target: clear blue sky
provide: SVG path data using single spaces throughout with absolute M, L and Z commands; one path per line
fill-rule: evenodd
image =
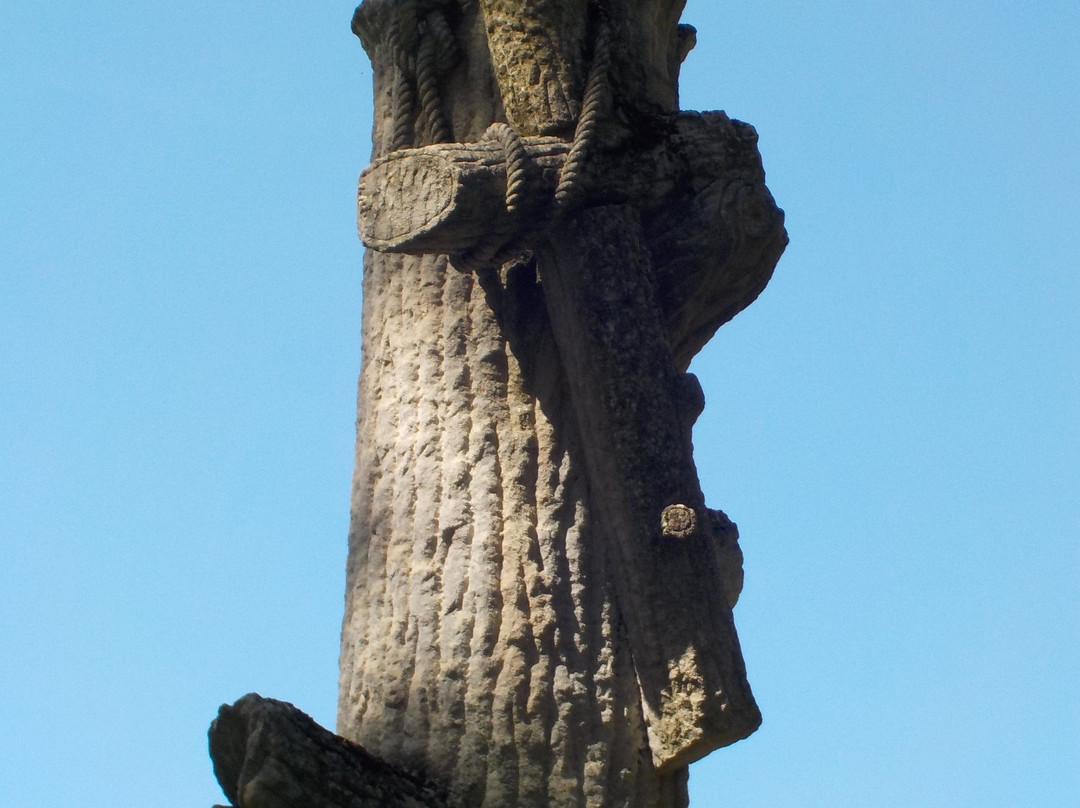
M 692 768 L 694 808 L 1074 808 L 1080 804 L 1080 157 L 1080 8 L 1073 2 L 690 3 L 683 19 L 699 28 L 699 45 L 684 67 L 684 107 L 722 110 L 758 126 L 770 186 L 787 214 L 792 243 L 762 299 L 721 331 L 695 364 L 709 400 L 695 437 L 708 498 L 741 525 L 748 583 L 735 617 L 765 724 L 754 737 Z M 205 752 L 205 731 L 219 704 L 253 690 L 292 701 L 325 724 L 333 725 L 359 339 L 361 250 L 353 228 L 354 182 L 369 153 L 371 69 L 349 28 L 350 3 L 102 3 L 6 3 L 0 13 L 0 806 L 191 807 L 221 801 Z

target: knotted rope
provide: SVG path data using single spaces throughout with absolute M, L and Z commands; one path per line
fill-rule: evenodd
M 516 218 L 524 211 L 525 193 L 528 177 L 528 155 L 522 138 L 512 126 L 504 122 L 495 122 L 489 126 L 481 138 L 481 142 L 498 142 L 503 151 L 506 175 L 505 206 L 512 217 Z M 451 262 L 458 271 L 472 272 L 516 258 L 528 251 L 521 247 L 518 238 L 512 237 L 508 240 L 505 234 L 492 233 L 482 238 L 478 243 L 467 249 L 451 255 Z
M 602 20 L 598 31 L 582 106 L 568 155 L 560 172 L 555 194 L 556 209 L 565 213 L 580 200 L 586 162 L 595 144 L 597 129 L 610 95 L 608 76 L 612 58 L 610 26 Z M 528 155 L 522 137 L 509 123 L 497 122 L 489 126 L 480 141 L 498 141 L 502 147 L 506 168 L 505 204 L 509 213 L 516 218 L 523 211 L 527 178 Z M 460 271 L 473 271 L 520 256 L 524 251 L 518 238 L 508 238 L 503 234 L 489 234 L 469 249 L 451 255 L 451 263 Z
M 506 183 L 505 200 L 508 211 L 513 214 L 519 211 L 523 202 L 525 185 L 527 178 L 527 167 L 528 155 L 522 138 L 512 126 L 503 122 L 497 122 L 490 125 L 482 137 L 481 141 L 498 141 L 503 149 L 506 166 Z

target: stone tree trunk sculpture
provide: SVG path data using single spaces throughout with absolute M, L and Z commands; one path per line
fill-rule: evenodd
M 218 777 L 236 806 L 291 805 L 281 794 L 294 792 L 311 802 L 325 773 L 364 769 L 366 756 L 462 808 L 676 808 L 686 805 L 687 764 L 754 731 L 761 720 L 746 679 L 731 612 L 743 582 L 736 528 L 722 512 L 706 508 L 692 457 L 691 429 L 705 401 L 687 365 L 716 329 L 752 302 L 765 286 L 786 243 L 783 218 L 766 188 L 753 128 L 720 114 L 678 111 L 678 67 L 694 43 L 694 29 L 678 23 L 684 0 L 364 0 L 352 22 L 374 66 L 374 152 L 358 188 L 359 227 L 365 245 L 362 361 L 337 730 L 344 742 L 252 696 L 223 711 L 210 735 Z M 368 787 L 360 776 L 352 786 L 335 785 L 324 804 L 392 804 L 386 790 L 435 806 L 403 785 Z

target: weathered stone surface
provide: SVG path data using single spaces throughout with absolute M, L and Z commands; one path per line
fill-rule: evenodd
M 692 459 L 691 428 L 702 407 L 700 385 L 683 371 L 706 340 L 763 289 L 786 242 L 782 216 L 765 187 L 754 129 L 717 113 L 677 113 L 677 66 L 693 42 L 693 30 L 677 25 L 682 3 L 665 0 L 614 0 L 592 6 L 572 0 L 533 4 L 491 0 L 474 5 L 365 0 L 353 22 L 375 67 L 375 155 L 358 191 L 359 224 L 366 245 L 362 363 L 338 730 L 394 764 L 422 771 L 472 806 L 685 806 L 685 764 L 754 730 L 760 718 L 749 690 L 730 613 L 743 581 L 736 529 L 722 513 L 705 508 Z M 439 30 L 451 31 L 454 43 L 436 78 L 424 51 Z M 464 254 L 514 242 L 513 260 L 448 262 L 446 253 Z M 490 123 L 515 123 L 521 143 L 491 137 Z
M 369 255 L 366 266 L 364 339 L 369 348 L 364 355 L 350 548 L 338 731 L 382 757 L 446 781 L 462 802 L 487 806 L 608 805 L 674 806 L 685 802 L 685 771 L 659 775 L 651 763 L 638 684 L 614 588 L 617 560 L 597 531 L 576 420 L 545 313 L 543 291 L 531 265 L 468 274 L 453 270 L 444 256 Z
M 547 0 L 543 2 L 523 2 L 512 0 L 480 0 L 487 40 L 507 120 L 524 134 L 571 134 L 579 113 L 586 79 L 586 55 L 589 0 Z
M 754 129 L 721 113 L 683 113 L 658 119 L 630 145 L 600 149 L 588 165 L 583 183 L 593 189 L 589 198 L 594 205 L 633 204 L 640 213 L 656 282 L 654 290 L 669 343 L 682 370 L 718 328 L 755 300 L 769 280 L 786 242 L 782 216 L 766 187 Z M 528 186 L 525 217 L 511 213 L 505 203 L 507 164 L 501 145 L 494 141 L 444 144 L 395 151 L 374 161 L 362 175 L 358 192 L 358 224 L 363 243 L 374 250 L 412 254 L 455 252 L 492 235 L 503 237 L 551 226 L 553 192 L 570 147 L 556 138 L 526 138 Z
M 678 112 L 678 66 L 693 43 L 693 29 L 677 24 L 683 0 L 364 0 L 352 22 L 374 66 L 373 160 L 358 190 L 358 219 L 365 244 L 362 354 L 337 731 L 378 759 L 275 706 L 253 700 L 225 709 L 211 734 L 215 764 L 227 795 L 242 808 L 299 804 L 362 805 L 402 771 L 422 772 L 424 781 L 406 778 L 386 798 L 437 806 L 436 791 L 463 808 L 686 808 L 686 764 L 753 731 L 761 720 L 746 678 L 731 613 L 743 584 L 738 531 L 722 512 L 706 508 L 692 458 L 692 425 L 704 406 L 700 385 L 685 369 L 711 335 L 762 292 L 786 243 L 782 217 L 766 187 L 753 128 L 717 113 Z
M 712 750 L 747 736 L 761 721 L 748 686 L 717 559 L 710 523 L 688 515 L 706 512 L 692 457 L 691 433 L 693 409 L 682 401 L 688 387 L 675 366 L 654 298 L 651 265 L 637 209 L 625 206 L 589 207 L 562 224 L 538 250 L 548 312 L 578 422 L 582 427 L 583 451 L 600 540 L 612 547 L 617 563 L 615 588 L 630 642 L 654 764 L 662 770 L 690 762 Z M 665 516 L 683 510 L 686 523 L 676 541 L 664 531 Z
M 397 150 L 374 162 L 363 172 L 358 188 L 358 228 L 365 246 L 375 250 L 420 255 L 427 253 L 450 253 L 467 248 L 493 233 L 510 236 L 522 227 L 521 219 L 506 206 L 507 172 L 506 156 L 500 143 L 490 140 L 467 144 L 449 143 L 422 148 Z M 558 138 L 529 138 L 524 143 L 528 152 L 532 223 L 539 224 L 554 192 L 569 145 Z
M 232 705 L 223 705 L 208 734 L 215 775 L 234 808 L 453 808 L 439 790 L 415 775 L 394 769 L 367 753 L 364 749 L 325 730 L 291 704 L 249 694 Z

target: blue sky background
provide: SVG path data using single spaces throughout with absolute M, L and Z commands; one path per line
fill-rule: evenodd
M 683 20 L 699 27 L 699 44 L 684 66 L 683 106 L 722 110 L 758 126 L 770 187 L 787 214 L 792 243 L 761 300 L 723 329 L 694 364 L 709 401 L 696 433 L 698 465 L 712 506 L 725 509 L 742 529 L 748 584 L 735 616 L 765 724 L 755 736 L 691 768 L 694 808 L 1016 808 L 1080 806 L 1080 247 L 1076 190 L 1080 185 L 1080 6 L 1063 2 L 690 2 Z M 359 340 L 361 251 L 353 226 L 354 183 L 369 154 L 371 69 L 348 26 L 352 5 L 257 2 L 102 3 L 6 3 L 0 12 L 0 806 L 187 807 L 222 801 L 205 754 L 205 731 L 219 704 L 253 690 L 292 701 L 326 725 L 333 725 Z

